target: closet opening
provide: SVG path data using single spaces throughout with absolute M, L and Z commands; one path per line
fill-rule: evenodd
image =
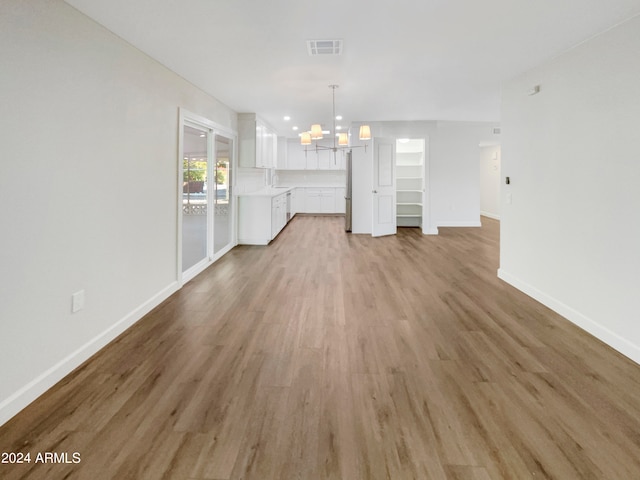
M 424 215 L 425 171 L 425 139 L 416 139 L 402 138 L 396 140 L 396 219 L 397 227 L 411 227 L 422 228 Z

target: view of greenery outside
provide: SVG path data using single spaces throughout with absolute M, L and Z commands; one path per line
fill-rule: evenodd
M 207 167 L 207 161 L 197 160 L 184 158 L 183 163 L 183 181 L 206 181 Z
M 207 183 L 207 163 L 206 159 L 185 157 L 183 160 L 183 185 L 184 203 L 203 203 L 206 199 L 206 192 L 210 186 Z M 228 203 L 228 160 L 221 160 L 216 163 L 215 176 L 216 183 L 215 188 L 215 197 L 214 199 L 216 203 Z
M 228 203 L 229 199 L 229 190 L 228 186 L 229 182 L 228 175 L 228 160 L 219 160 L 216 164 L 216 195 L 215 200 L 217 204 L 224 203 Z

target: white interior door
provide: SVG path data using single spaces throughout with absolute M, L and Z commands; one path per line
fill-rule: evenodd
M 373 179 L 373 213 L 372 236 L 395 235 L 397 230 L 396 219 L 396 189 L 395 166 L 395 139 L 374 138 L 373 142 L 374 146 Z

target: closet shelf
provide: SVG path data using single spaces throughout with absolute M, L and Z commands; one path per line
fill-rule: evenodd
M 396 223 L 398 227 L 420 227 L 423 219 L 423 208 L 425 181 L 424 141 L 419 142 L 414 140 L 412 145 L 403 146 L 397 145 L 398 150 L 396 158 L 396 192 L 397 196 L 396 201 Z M 419 147 L 421 143 L 422 148 Z

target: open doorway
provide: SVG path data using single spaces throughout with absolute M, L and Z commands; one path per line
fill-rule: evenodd
M 422 228 L 425 216 L 425 139 L 415 139 L 404 138 L 396 140 L 396 219 L 397 227 L 411 227 Z
M 480 149 L 481 153 L 480 158 L 480 215 L 499 220 L 500 218 L 500 198 L 501 176 L 501 150 L 500 145 L 481 145 Z

